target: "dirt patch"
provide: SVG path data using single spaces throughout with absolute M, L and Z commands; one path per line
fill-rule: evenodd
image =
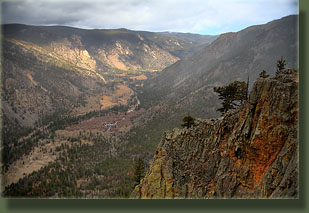
M 92 118 L 88 120 L 82 121 L 78 124 L 75 124 L 68 127 L 64 130 L 71 131 L 81 131 L 85 130 L 90 131 L 97 131 L 104 132 L 111 131 L 115 132 L 122 131 L 127 131 L 131 128 L 133 124 L 132 123 L 131 118 L 142 112 L 143 111 L 133 111 L 135 112 L 128 113 L 124 113 L 124 112 L 116 114 L 111 113 L 105 116 L 95 117 Z M 57 134 L 63 134 L 62 129 L 61 131 L 57 131 Z M 114 124 L 112 125 L 107 125 L 109 124 Z M 66 137 L 68 136 L 67 134 Z
M 131 76 L 130 79 L 137 80 L 147 80 L 147 76 L 143 74 L 141 75 L 135 76 Z
M 121 73 L 119 74 L 115 74 L 115 76 L 120 77 L 126 77 L 128 75 L 125 73 Z

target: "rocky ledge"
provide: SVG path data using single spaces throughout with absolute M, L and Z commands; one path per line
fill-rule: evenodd
M 131 195 L 132 198 L 298 198 L 298 72 L 294 70 L 285 70 L 270 78 L 261 78 L 256 81 L 250 93 L 248 101 L 242 107 L 229 111 L 223 116 L 217 119 L 197 120 L 195 128 L 175 129 L 171 132 L 166 132 L 161 141 L 154 156 L 153 162 L 140 184 L 136 186 Z

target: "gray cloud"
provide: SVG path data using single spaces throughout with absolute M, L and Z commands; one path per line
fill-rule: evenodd
M 2 1 L 2 23 L 20 23 L 36 25 L 64 25 L 85 28 L 127 28 L 137 30 L 195 32 L 212 34 L 239 30 L 250 25 L 264 23 L 290 14 L 294 14 L 298 12 L 298 1 L 296 0 L 223 0 L 218 1 L 214 0 L 108 0 L 82 0 L 78 1 L 66 0 L 21 0 L 17 1 Z
M 15 2 L 3 2 L 2 7 L 2 21 L 5 23 L 21 23 L 39 25 L 51 25 L 55 24 L 64 25 L 68 24 L 69 25 L 80 20 L 81 17 L 78 16 L 78 11 L 83 12 L 86 5 L 85 3 L 81 2 L 77 4 L 72 4 L 72 2 L 64 2 L 66 3 L 48 1 L 44 2 L 40 1 L 19 1 Z

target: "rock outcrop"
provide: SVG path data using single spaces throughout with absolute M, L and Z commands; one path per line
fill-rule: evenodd
M 197 120 L 196 126 L 189 129 L 175 129 L 171 132 L 166 132 L 158 147 L 151 165 L 145 176 L 132 192 L 131 197 L 136 198 L 298 198 L 298 72 L 294 70 L 285 70 L 271 78 L 261 78 L 256 81 L 250 93 L 247 103 L 237 109 L 229 111 L 223 116 L 217 119 Z

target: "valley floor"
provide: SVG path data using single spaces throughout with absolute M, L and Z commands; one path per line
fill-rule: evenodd
M 59 167 L 67 171 L 70 166 L 74 170 L 72 180 L 76 181 L 76 188 L 82 191 L 78 191 L 70 192 L 75 196 L 89 196 L 90 193 L 93 196 L 120 196 L 120 192 L 114 192 L 115 185 L 114 181 L 129 181 L 128 187 L 132 187 L 125 192 L 127 197 L 134 184 L 133 175 L 134 171 L 133 166 L 135 155 L 122 154 L 130 140 L 131 129 L 144 124 L 144 121 L 140 117 L 145 114 L 145 110 L 140 107 L 140 101 L 137 96 L 135 84 L 140 84 L 142 80 L 146 79 L 144 75 L 130 76 L 131 82 L 130 87 L 123 83 L 117 85 L 113 93 L 102 96 L 98 95 L 89 97 L 86 101 L 86 105 L 76 108 L 72 110 L 71 116 L 62 118 L 34 130 L 28 134 L 18 139 L 18 143 L 14 149 L 21 149 L 21 156 L 18 157 L 7 167 L 2 180 L 2 189 L 6 195 L 28 196 L 29 192 L 33 196 L 47 196 L 46 193 L 40 192 L 36 194 L 31 193 L 47 178 L 48 184 L 54 181 L 48 178 L 52 173 L 50 170 L 46 171 L 47 167 L 60 172 Z M 91 178 L 99 177 L 103 173 L 102 181 L 106 182 L 104 188 L 95 193 L 92 189 L 87 190 L 91 184 Z M 73 168 L 78 166 L 69 153 L 80 150 L 78 155 L 79 161 L 92 162 L 89 168 L 84 167 L 77 170 Z M 14 186 L 20 186 L 20 182 L 28 182 L 32 183 L 29 189 L 20 194 L 15 191 L 11 191 Z M 120 170 L 115 173 L 114 171 L 109 174 L 102 171 L 107 168 L 112 169 L 111 164 L 115 164 Z M 25 143 L 28 143 L 32 145 L 28 152 L 23 149 Z M 131 166 L 122 165 L 121 159 L 124 157 L 123 161 L 129 163 Z M 56 193 L 61 197 L 68 194 Z M 88 156 L 81 155 L 82 152 L 86 152 Z M 80 185 L 86 189 L 81 190 Z M 115 175 L 120 177 L 115 179 Z M 100 153 L 96 153 L 99 149 Z

